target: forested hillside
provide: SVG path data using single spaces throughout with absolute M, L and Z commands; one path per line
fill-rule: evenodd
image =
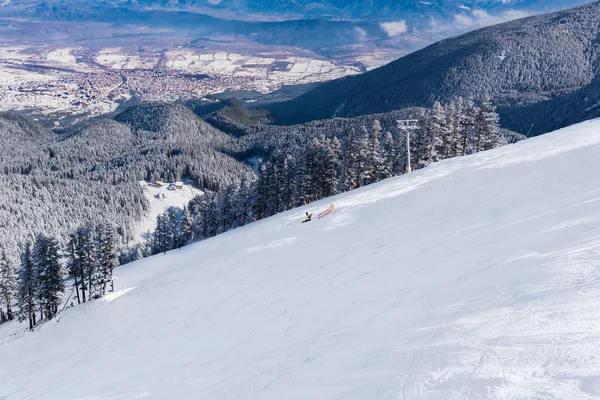
M 520 139 L 516 134 L 500 129 L 498 116 L 490 99 L 485 97 L 477 101 L 459 98 L 444 105 L 436 101 L 430 109 L 418 108 L 348 119 L 341 118 L 289 127 L 263 126 L 265 114 L 244 109 L 234 102 L 203 115 L 207 119 L 228 121 L 243 129 L 230 135 L 216 129 L 182 105 L 158 103 L 141 104 L 127 109 L 113 120 L 94 120 L 60 135 L 50 132 L 33 122 L 13 114 L 0 117 L 2 138 L 8 145 L 0 154 L 1 180 L 8 200 L 0 206 L 0 296 L 0 323 L 15 318 L 14 303 L 19 302 L 19 320 L 29 320 L 30 328 L 57 315 L 63 294 L 72 286 L 78 302 L 100 298 L 113 289 L 113 270 L 117 265 L 184 246 L 296 207 L 405 173 L 408 167 L 405 133 L 396 127 L 397 119 L 411 118 L 413 126 L 411 142 L 412 167 L 418 169 L 447 158 L 453 158 L 492 149 Z M 206 192 L 181 209 L 171 207 L 157 217 L 155 229 L 144 243 L 130 244 L 136 226 L 148 210 L 148 201 L 137 180 L 161 180 L 173 181 L 186 178 Z M 257 162 L 256 175 L 240 161 L 251 156 Z
M 189 109 L 179 105 L 147 104 L 128 109 L 115 120 L 93 121 L 68 133 L 57 135 L 26 119 L 12 115 L 0 115 L 0 138 L 4 145 L 0 155 L 0 181 L 3 193 L 0 209 L 0 238 L 13 255 L 17 244 L 39 233 L 63 236 L 85 223 L 107 222 L 114 225 L 125 242 L 132 239 L 132 228 L 146 212 L 147 202 L 137 181 L 143 179 L 149 180 L 162 178 L 171 181 L 187 178 L 200 188 L 215 191 L 252 174 L 251 169 L 218 150 L 231 139 L 195 116 Z
M 219 193 L 210 192 L 195 198 L 182 210 L 171 208 L 157 218 L 154 233 L 144 251 L 156 254 L 207 238 L 296 207 L 405 173 L 408 167 L 405 132 L 386 128 L 396 128 L 396 119 L 403 113 L 389 113 L 349 119 L 323 121 L 292 127 L 277 134 L 263 127 L 262 133 L 247 135 L 232 144 L 238 146 L 240 151 L 269 154 L 268 161 L 257 160 L 257 179 L 227 186 Z M 447 158 L 453 158 L 488 150 L 519 140 L 519 135 L 499 129 L 498 116 L 490 100 L 484 97 L 480 102 L 464 101 L 460 98 L 444 106 L 437 101 L 431 109 L 404 110 L 404 115 L 415 117 L 411 143 L 412 168 L 419 169 Z M 380 122 L 379 117 L 385 118 L 385 125 Z
M 358 76 L 348 77 L 326 83 L 291 101 L 268 106 L 280 124 L 290 124 L 339 116 L 355 116 L 382 112 L 415 106 L 430 107 L 435 99 L 445 103 L 457 97 L 482 96 L 485 92 L 495 100 L 505 127 L 522 133 L 540 134 L 567 124 L 600 115 L 600 110 L 596 105 L 600 99 L 600 92 L 596 81 L 600 75 L 600 1 L 591 4 L 555 13 L 527 18 L 482 29 L 457 37 L 441 41 L 380 68 Z M 546 118 L 549 111 L 553 118 Z

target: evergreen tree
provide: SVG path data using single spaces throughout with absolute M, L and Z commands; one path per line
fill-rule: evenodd
M 80 256 L 80 247 L 78 230 L 70 235 L 70 239 L 67 246 L 69 257 L 68 270 L 69 278 L 73 279 L 74 290 L 75 290 L 77 299 L 79 304 L 86 301 L 84 279 L 85 275 L 83 271 L 84 270 Z M 80 286 L 82 286 L 82 294 L 80 297 Z
M 231 184 L 222 190 L 217 197 L 217 208 L 219 217 L 218 220 L 218 233 L 225 232 L 232 228 L 233 220 L 233 199 L 235 191 L 234 187 Z
M 370 172 L 369 160 L 368 158 L 370 153 L 369 136 L 367 129 L 363 126 L 360 130 L 356 143 L 356 174 L 355 181 L 358 187 L 364 186 L 368 181 L 369 176 Z
M 110 225 L 103 224 L 98 227 L 98 249 L 99 263 L 98 268 L 99 272 L 98 277 L 99 279 L 98 284 L 101 289 L 102 295 L 104 295 L 108 286 L 110 291 L 114 290 L 113 270 L 118 266 L 117 247 L 117 236 L 114 228 Z
M 82 229 L 82 236 L 80 241 L 82 258 L 84 261 L 85 274 L 87 279 L 87 286 L 88 294 L 90 299 L 96 299 L 102 296 L 103 278 L 103 272 L 100 267 L 100 262 L 99 243 L 96 228 L 97 227 L 87 226 Z
M 366 183 L 374 183 L 380 179 L 381 171 L 383 167 L 383 161 L 381 153 L 381 146 L 380 141 L 382 129 L 379 120 L 376 119 L 373 124 L 372 132 L 371 137 L 371 141 L 368 164 L 369 168 L 369 174 Z
M 407 132 L 403 130 L 399 131 L 394 150 L 396 156 L 394 160 L 394 164 L 393 171 L 394 175 L 399 175 L 405 173 L 407 166 L 407 162 L 406 155 L 407 151 L 406 146 L 406 136 Z M 415 157 L 415 152 L 417 145 L 418 135 L 418 131 L 410 137 L 411 145 L 411 157 Z M 421 113 L 419 116 L 418 124 L 423 124 L 423 116 Z
M 14 318 L 12 307 L 17 290 L 17 278 L 14 265 L 8 259 L 5 249 L 2 246 L 0 256 L 0 296 L 6 308 L 6 320 L 13 320 Z
M 204 222 L 206 225 L 207 237 L 212 237 L 218 234 L 219 220 L 219 216 L 218 197 L 215 193 L 211 193 L 209 198 L 207 198 L 207 207 L 205 211 L 205 215 Z
M 21 266 L 19 272 L 19 276 L 17 297 L 19 308 L 19 320 L 21 321 L 27 319 L 29 323 L 29 330 L 32 330 L 36 324 L 36 280 L 35 269 L 32 257 L 31 243 L 27 242 L 21 254 Z
M 475 104 L 472 98 L 467 98 L 464 104 L 460 122 L 462 126 L 461 139 L 462 141 L 463 153 L 458 155 L 463 155 L 475 153 L 475 140 L 476 136 L 475 129 L 475 121 L 479 112 L 479 108 Z
M 331 143 L 327 153 L 327 168 L 325 172 L 327 176 L 327 185 L 326 189 L 325 196 L 331 196 L 336 194 L 337 190 L 338 182 L 337 182 L 340 159 L 341 143 L 335 136 Z
M 499 118 L 489 96 L 485 96 L 482 100 L 480 107 L 480 112 L 476 121 L 477 125 L 476 129 L 480 132 L 478 149 L 483 150 L 490 150 L 506 144 L 506 140 L 501 135 L 499 127 Z
M 166 239 L 165 246 L 167 250 L 171 250 L 175 248 L 176 243 L 176 239 L 179 235 L 179 209 L 175 207 L 169 207 L 165 213 L 166 229 L 167 234 Z
M 284 155 L 283 168 L 281 179 L 282 188 L 281 189 L 281 202 L 283 210 L 288 210 L 293 208 L 297 203 L 294 201 L 296 189 L 296 180 L 295 180 L 297 171 L 296 170 L 295 158 L 291 155 Z
M 254 213 L 258 219 L 266 218 L 267 206 L 267 201 L 268 189 L 267 182 L 265 174 L 265 167 L 262 159 L 258 159 L 258 178 L 256 182 L 256 200 L 254 203 Z
M 253 193 L 251 188 L 248 184 L 245 178 L 240 182 L 239 190 L 237 192 L 235 211 L 240 226 L 243 226 L 251 222 L 253 205 L 251 199 Z
M 465 152 L 464 144 L 462 139 L 464 126 L 463 124 L 464 104 L 462 97 L 459 97 L 454 103 L 454 105 L 447 114 L 448 118 L 448 135 L 450 136 L 449 143 L 449 148 L 447 154 L 448 157 L 454 157 L 463 156 Z
M 414 133 L 411 143 L 411 157 L 416 168 L 423 168 L 429 164 L 430 156 L 430 151 L 432 147 L 432 134 L 433 130 L 432 121 L 432 114 L 428 111 L 423 111 L 419 117 L 418 128 Z
M 447 140 L 448 136 L 448 128 L 445 110 L 440 103 L 436 101 L 433 106 L 432 110 L 430 112 L 431 116 L 428 121 L 427 128 L 428 141 L 427 164 L 437 162 L 446 157 L 448 152 L 446 149 L 453 145 Z
M 56 238 L 40 234 L 36 238 L 34 246 L 33 257 L 36 274 L 36 294 L 42 315 L 51 320 L 57 313 L 61 298 L 64 288 L 65 275 L 61 261 L 61 251 L 59 242 Z
M 357 135 L 355 129 L 352 127 L 344 143 L 344 147 L 342 163 L 342 176 L 340 180 L 341 181 L 342 191 L 347 191 L 357 187 L 356 177 L 358 173 L 356 172 L 357 164 L 357 152 L 356 154 L 357 146 Z
M 188 207 L 184 207 L 183 212 L 181 216 L 180 223 L 179 236 L 178 247 L 184 246 L 189 244 L 192 242 L 193 238 L 192 219 Z
M 383 137 L 382 146 L 382 161 L 379 179 L 386 179 L 394 175 L 394 169 L 395 161 L 397 157 L 395 150 L 394 140 L 392 135 L 390 132 L 386 132 Z
M 459 149 L 462 144 L 460 138 L 460 118 L 462 111 L 462 99 L 458 99 L 455 101 L 451 101 L 447 106 L 445 111 L 446 121 L 445 123 L 446 131 L 443 137 L 443 158 L 449 158 L 456 157 L 459 153 Z
M 153 250 L 154 254 L 162 253 L 172 250 L 175 245 L 175 240 L 178 228 L 177 225 L 178 224 L 177 209 L 171 207 L 157 217 L 157 222 L 153 242 Z
M 141 245 L 137 245 L 135 248 L 135 256 L 133 259 L 133 261 L 141 260 L 147 256 L 145 253 L 144 248 L 145 247 Z
M 298 188 L 298 196 L 299 204 L 306 204 L 313 200 L 315 196 L 315 187 L 314 183 L 316 158 L 316 148 L 318 145 L 318 138 L 313 138 L 311 142 L 306 147 L 299 167 L 299 171 L 298 175 L 299 179 Z

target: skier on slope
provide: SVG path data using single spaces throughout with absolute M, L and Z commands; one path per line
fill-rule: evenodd
M 301 222 L 305 223 L 303 222 L 307 222 L 311 221 L 312 215 L 312 213 L 306 212 L 306 219 Z

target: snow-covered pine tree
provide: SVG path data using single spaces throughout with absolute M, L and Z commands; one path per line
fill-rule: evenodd
M 271 162 L 267 163 L 265 172 L 266 178 L 267 194 L 267 198 L 266 202 L 267 206 L 267 215 L 270 216 L 276 214 L 279 210 L 279 204 L 280 198 L 279 194 L 280 190 L 280 170 L 281 166 L 279 161 L 280 157 L 275 156 Z
M 341 191 L 347 191 L 353 189 L 356 184 L 355 180 L 357 173 L 356 169 L 357 161 L 356 154 L 357 142 L 356 144 L 357 136 L 355 129 L 351 128 L 344 142 L 343 146 L 342 169 L 342 175 L 340 178 Z
M 164 214 L 158 214 L 157 219 L 156 226 L 152 240 L 152 246 L 153 244 L 152 253 L 157 254 L 167 251 L 166 243 L 168 242 L 168 230 L 167 232 L 168 223 Z
M 117 247 L 117 236 L 114 227 L 109 224 L 100 224 L 97 231 L 98 251 L 98 259 L 99 280 L 98 285 L 101 287 L 102 295 L 104 295 L 108 286 L 110 292 L 114 290 L 113 270 L 118 266 Z
M 456 156 L 458 152 L 458 148 L 460 144 L 459 131 L 460 133 L 460 114 L 458 102 L 453 100 L 445 108 L 445 115 L 446 119 L 445 124 L 445 133 L 442 137 L 443 145 L 443 152 L 440 153 L 441 159 L 451 158 Z M 462 103 L 459 107 L 462 108 Z
M 65 288 L 65 272 L 62 265 L 62 260 L 60 244 L 56 238 L 38 233 L 35 240 L 33 256 L 36 274 L 36 294 L 42 315 L 42 320 L 44 316 L 48 319 L 52 319 L 57 314 L 62 295 Z
M 462 127 L 461 136 L 463 152 L 461 155 L 471 154 L 475 152 L 475 140 L 476 136 L 475 129 L 475 123 L 479 110 L 472 98 L 468 97 L 464 103 L 463 108 L 463 112 L 461 116 L 461 123 Z
M 462 97 L 459 97 L 449 109 L 447 113 L 448 121 L 448 132 L 449 140 L 448 138 L 449 147 L 447 153 L 447 157 L 456 157 L 464 155 L 464 151 L 462 136 L 462 131 L 464 126 L 462 123 L 464 103 Z
M 506 144 L 506 141 L 500 132 L 499 125 L 499 117 L 493 104 L 490 98 L 486 95 L 481 101 L 480 110 L 480 114 L 476 120 L 477 128 L 481 133 L 480 142 L 480 149 L 484 150 L 488 150 L 496 148 Z
M 193 239 L 192 220 L 188 207 L 184 207 L 183 212 L 180 219 L 180 225 L 179 232 L 178 247 L 187 245 L 191 243 Z
M 431 139 L 433 129 L 432 124 L 432 116 L 430 111 L 424 111 L 419 115 L 418 128 L 414 133 L 411 143 L 411 154 L 415 168 L 423 168 L 429 164 L 431 143 L 432 143 L 432 137 Z
M 32 257 L 32 245 L 28 241 L 21 252 L 21 264 L 19 274 L 17 297 L 19 308 L 19 320 L 21 321 L 27 319 L 29 323 L 29 330 L 32 330 L 36 324 L 36 282 L 35 269 Z
M 288 210 L 294 207 L 296 204 L 294 200 L 295 199 L 296 185 L 296 168 L 295 159 L 292 155 L 285 154 L 283 162 L 281 197 L 282 210 Z
M 476 144 L 475 149 L 476 152 L 487 150 L 500 146 L 502 139 L 499 130 L 498 116 L 492 103 L 490 97 L 486 93 L 480 103 L 479 111 L 475 119 Z
M 6 309 L 6 317 L 9 321 L 14 319 L 14 314 L 12 308 L 17 290 L 17 278 L 15 266 L 13 264 L 7 257 L 6 251 L 3 246 L 0 250 L 0 297 Z
M 200 198 L 202 199 L 197 200 L 197 205 L 190 202 L 189 206 L 190 211 L 192 220 L 192 224 L 193 236 L 196 240 L 202 240 L 206 238 L 206 226 L 204 218 L 207 207 L 206 198 L 206 194 Z
M 102 287 L 103 289 L 104 273 L 101 269 L 100 261 L 101 259 L 99 238 L 98 231 L 98 227 L 89 225 L 90 226 L 85 226 L 82 232 L 83 234 L 80 244 L 82 247 L 82 257 L 84 261 L 85 270 L 87 281 L 89 299 L 95 299 L 100 298 L 103 294 Z
M 373 124 L 371 136 L 371 140 L 368 163 L 369 171 L 368 177 L 366 181 L 367 184 L 377 182 L 380 178 L 381 170 L 383 166 L 383 161 L 381 153 L 381 146 L 380 141 L 382 129 L 379 120 L 375 119 Z
M 266 216 L 267 204 L 267 182 L 265 174 L 265 167 L 263 161 L 259 157 L 258 162 L 258 177 L 256 181 L 256 194 L 254 204 L 254 214 L 258 219 L 262 219 Z
M 300 159 L 301 159 L 298 172 L 298 180 L 297 184 L 298 188 L 297 197 L 298 204 L 305 204 L 312 201 L 314 192 L 314 183 L 313 181 L 315 165 L 315 149 L 318 144 L 318 138 L 313 138 L 306 146 L 304 151 Z
M 147 256 L 144 253 L 144 246 L 142 245 L 137 245 L 135 248 L 135 255 L 132 261 L 135 261 L 143 259 L 143 258 Z
M 334 139 L 332 140 L 327 153 L 327 169 L 326 167 L 327 184 L 325 196 L 331 196 L 337 194 L 338 181 L 337 183 L 340 160 L 341 143 L 336 136 Z
M 173 250 L 176 246 L 176 241 L 179 234 L 178 230 L 179 228 L 179 209 L 175 207 L 169 207 L 165 213 L 167 224 L 167 230 L 168 234 L 167 245 L 168 250 Z
M 237 221 L 238 226 L 243 226 L 250 222 L 250 214 L 251 208 L 249 200 L 250 198 L 250 194 L 248 184 L 245 178 L 242 178 L 234 200 L 234 211 L 235 217 Z
M 335 171 L 335 162 L 329 164 L 333 157 L 332 153 L 331 140 L 322 135 L 319 138 L 318 145 L 316 149 L 316 157 L 315 159 L 316 163 L 314 172 L 315 190 L 316 198 L 321 199 L 329 195 L 331 188 L 330 179 L 331 175 L 330 170 L 331 166 Z
M 356 152 L 357 155 L 356 160 L 356 174 L 355 181 L 358 187 L 364 186 L 368 181 L 369 176 L 370 172 L 369 163 L 369 153 L 370 148 L 369 139 L 369 134 L 366 127 L 362 126 L 359 132 L 357 141 Z
M 406 157 L 407 153 L 406 144 L 406 131 L 399 131 L 395 141 L 394 150 L 396 156 L 394 160 L 393 173 L 395 175 L 400 175 L 405 173 L 407 165 L 407 161 Z M 419 134 L 418 130 L 417 132 L 413 132 L 411 139 L 411 155 L 413 158 L 416 157 L 415 150 Z M 422 114 L 419 114 L 418 119 L 419 124 L 423 123 L 424 118 Z
M 70 236 L 67 245 L 67 250 L 69 259 L 67 267 L 69 278 L 73 280 L 73 285 L 76 295 L 79 304 L 86 301 L 84 279 L 84 270 L 80 256 L 80 248 L 78 231 L 74 231 Z M 82 287 L 82 293 L 80 296 L 80 287 Z
M 433 107 L 430 112 L 431 116 L 429 120 L 428 131 L 429 138 L 428 151 L 428 164 L 439 161 L 445 157 L 447 153 L 447 149 L 452 145 L 444 138 L 448 138 L 448 130 L 446 112 L 443 106 L 437 101 L 435 101 Z
M 208 237 L 212 237 L 217 235 L 219 226 L 219 212 L 218 197 L 215 193 L 211 193 L 207 199 L 207 207 L 205 211 L 204 223 L 206 224 L 206 228 Z
M 395 148 L 393 136 L 390 132 L 386 132 L 383 136 L 382 145 L 382 162 L 379 177 L 380 180 L 389 178 L 394 175 L 394 166 L 396 158 Z

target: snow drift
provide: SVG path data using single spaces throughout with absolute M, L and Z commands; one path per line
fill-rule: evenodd
M 117 291 L 105 299 L 70 309 L 32 333 L 23 333 L 0 339 L 0 398 L 11 399 L 508 399 L 588 399 L 600 394 L 600 119 L 482 154 L 441 162 L 425 169 L 293 210 L 185 248 L 127 265 L 117 270 Z M 304 212 L 322 212 L 333 200 L 336 210 L 322 219 L 300 224 Z

